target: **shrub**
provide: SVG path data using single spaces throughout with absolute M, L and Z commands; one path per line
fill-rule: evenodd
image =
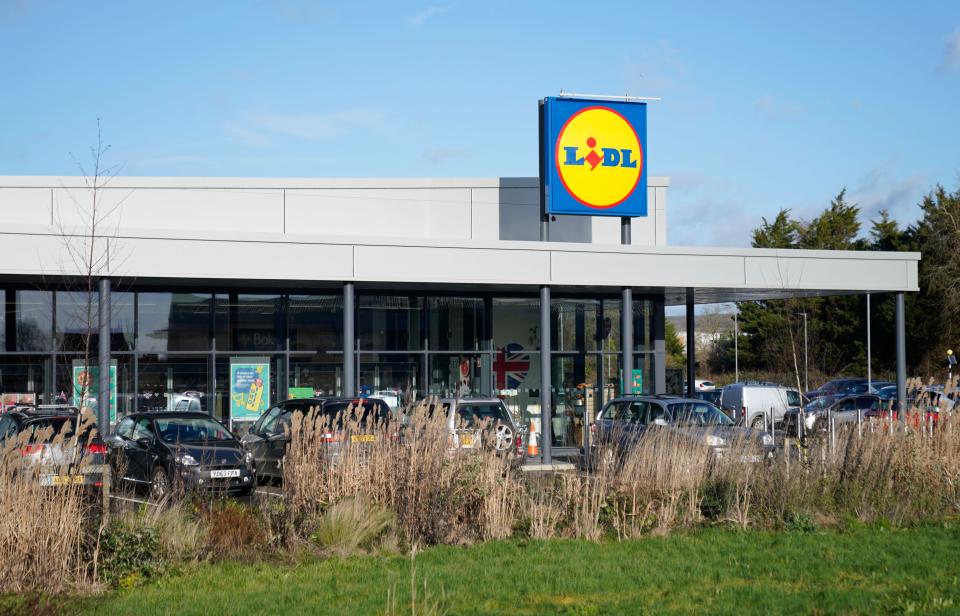
M 259 509 L 231 500 L 218 500 L 211 503 L 203 504 L 200 508 L 200 519 L 206 530 L 207 546 L 210 556 L 216 559 L 240 559 L 261 556 L 270 544 L 270 534 Z
M 319 518 L 310 539 L 314 543 L 328 551 L 340 555 L 349 555 L 369 548 L 394 525 L 394 516 L 391 511 L 380 505 L 370 503 L 362 497 L 348 497 L 330 506 Z
M 156 528 L 140 523 L 140 519 L 128 520 L 121 519 L 108 524 L 99 535 L 97 567 L 99 578 L 110 585 L 125 588 L 135 586 L 158 573 L 161 569 L 163 563 L 160 544 L 159 534 Z

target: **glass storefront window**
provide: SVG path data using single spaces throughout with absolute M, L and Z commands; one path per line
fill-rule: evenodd
M 412 403 L 425 395 L 420 374 L 423 354 L 368 354 L 364 353 L 359 355 L 359 376 L 358 383 L 363 394 L 382 399 L 395 410 L 399 407 Z
M 322 351 L 343 349 L 343 321 L 342 296 L 338 295 L 320 296 L 290 295 L 288 305 L 288 335 L 291 351 Z
M 554 355 L 551 376 L 553 391 L 551 402 L 553 445 L 559 447 L 583 447 L 585 428 L 595 417 L 600 407 L 600 397 L 598 387 L 598 361 L 600 356 L 596 354 L 573 354 L 571 355 Z
M 420 322 L 422 310 L 422 299 L 418 297 L 400 296 L 359 296 L 357 304 L 357 331 L 361 350 L 417 350 L 422 348 L 423 343 Z
M 55 319 L 57 346 L 60 351 L 88 353 L 97 353 L 99 336 L 98 319 L 99 299 L 97 293 L 60 291 L 56 294 L 56 312 Z
M 218 294 L 216 298 L 215 326 L 216 344 L 217 350 L 243 351 L 269 351 L 282 350 L 286 344 L 281 342 L 285 339 L 284 308 L 282 297 L 278 295 Z
M 119 292 L 111 292 L 110 304 L 111 326 L 111 350 L 116 351 L 130 351 L 134 350 L 135 336 L 134 327 L 135 323 L 134 312 L 135 293 Z
M 639 300 L 634 297 L 633 350 L 648 351 L 653 350 L 653 344 L 651 336 L 652 328 L 652 302 L 649 300 Z
M 15 292 L 15 329 L 7 334 L 7 351 L 49 351 L 52 347 L 52 292 L 19 290 Z M 15 336 L 15 340 L 9 339 L 12 332 Z
M 289 377 L 288 386 L 291 390 L 298 389 L 303 390 L 302 395 L 292 390 L 289 395 L 296 397 L 331 396 L 341 396 L 342 360 L 342 355 L 330 355 L 318 354 L 307 356 L 292 355 L 289 361 Z
M 139 411 L 171 411 L 176 408 L 178 402 L 188 400 L 198 400 L 202 411 L 210 412 L 211 406 L 208 394 L 208 365 L 209 361 L 207 356 L 178 356 L 146 355 L 139 358 L 139 382 L 137 390 L 137 407 Z
M 163 353 L 169 351 L 204 351 L 210 349 L 210 316 L 211 294 L 173 293 L 139 293 L 137 299 L 138 321 L 137 350 L 141 352 L 154 353 Z
M 469 396 L 492 396 L 491 372 L 493 359 L 490 353 L 458 354 L 430 354 L 429 359 L 430 378 L 429 383 L 429 395 L 442 397 Z
M 47 402 L 44 395 L 47 384 L 52 382 L 52 377 L 50 373 L 50 357 L 40 356 L 18 355 L 20 356 L 6 356 L 0 357 L 0 392 L 4 411 L 13 405 L 20 403 L 32 404 L 42 402 Z
M 453 350 L 480 350 L 488 336 L 484 324 L 485 318 L 484 301 L 478 298 L 440 298 L 428 298 L 429 331 L 428 336 L 429 349 L 442 351 Z
M 117 422 L 123 417 L 134 412 L 134 404 L 137 392 L 134 382 L 134 361 L 132 355 L 114 355 L 111 360 L 116 364 L 117 370 L 116 382 L 117 386 L 114 414 Z M 82 394 L 74 391 L 74 365 L 83 366 L 83 354 L 59 354 L 57 358 L 57 370 L 54 402 L 72 405 L 75 401 L 73 396 Z M 98 400 L 99 396 L 92 393 L 100 388 L 98 383 L 95 390 L 91 390 L 88 394 L 91 400 Z M 90 357 L 91 365 L 97 366 L 97 357 Z M 91 404 L 91 408 L 95 408 L 95 404 Z
M 551 301 L 551 320 L 553 328 L 551 339 L 551 347 L 553 351 L 592 351 L 597 349 L 597 344 L 603 333 L 597 327 L 601 301 L 597 300 L 563 299 L 556 299 Z

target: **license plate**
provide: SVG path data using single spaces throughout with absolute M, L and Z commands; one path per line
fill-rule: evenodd
M 85 477 L 82 475 L 68 475 L 64 476 L 54 475 L 45 475 L 40 477 L 40 485 L 45 486 L 81 485 L 85 483 Z
M 231 469 L 229 470 L 215 470 L 211 471 L 211 478 L 225 478 L 240 477 L 240 469 Z
M 375 442 L 375 435 L 371 434 L 365 435 L 351 435 L 351 442 L 356 443 L 366 443 Z
M 466 447 L 472 447 L 474 443 L 474 437 L 471 435 L 461 435 L 460 440 L 461 446 Z

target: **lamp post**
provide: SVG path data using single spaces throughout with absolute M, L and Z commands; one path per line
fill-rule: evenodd
M 809 392 L 808 367 L 808 349 L 807 326 L 807 319 L 808 313 L 804 312 L 795 313 L 803 317 L 804 329 L 804 389 Z
M 953 352 L 952 349 L 948 349 L 946 353 L 947 355 L 948 371 L 948 375 L 946 387 L 950 387 L 950 383 L 952 379 L 952 370 L 953 366 L 957 365 L 957 361 L 956 357 Z
M 734 313 L 735 331 L 734 339 L 735 355 L 735 382 L 739 382 L 738 354 L 738 340 L 739 336 L 738 321 L 738 311 Z

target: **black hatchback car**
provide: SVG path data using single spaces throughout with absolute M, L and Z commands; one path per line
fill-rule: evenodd
M 244 450 L 237 439 L 224 425 L 205 413 L 193 412 L 151 412 L 127 416 L 118 425 L 113 434 L 105 439 L 118 481 L 129 485 L 149 488 L 152 497 L 159 498 L 166 496 L 176 489 L 195 490 L 216 490 L 241 495 L 248 494 L 256 484 L 252 456 Z
M 392 421 L 392 415 L 389 405 L 377 398 L 308 398 L 283 401 L 267 410 L 242 439 L 243 446 L 252 454 L 258 478 L 279 480 L 282 476 L 282 464 L 290 438 L 290 429 L 294 414 L 315 412 L 326 417 L 330 431 L 325 436 L 325 454 L 335 460 L 345 447 L 368 447 L 382 438 L 393 436 L 399 425 Z M 348 410 L 352 411 L 352 417 L 346 416 Z

